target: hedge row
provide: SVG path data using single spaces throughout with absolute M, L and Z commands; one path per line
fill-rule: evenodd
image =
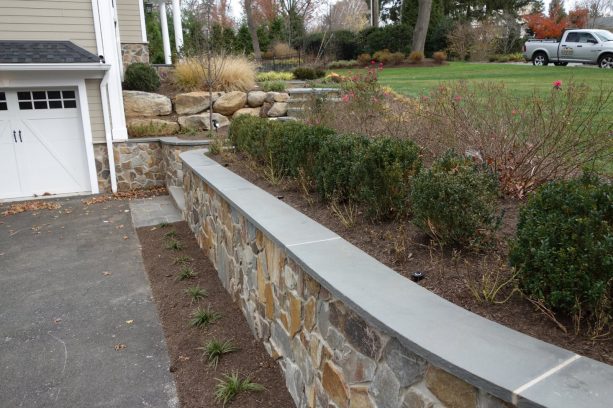
M 407 213 L 410 181 L 421 169 L 420 149 L 413 141 L 388 138 L 369 139 L 358 135 L 339 135 L 327 128 L 291 122 L 270 121 L 247 116 L 238 118 L 232 122 L 229 133 L 230 139 L 237 149 L 247 154 L 257 161 L 273 168 L 278 175 L 293 177 L 299 177 L 300 173 L 316 183 L 318 192 L 325 201 L 352 202 L 365 204 L 372 218 L 384 219 Z

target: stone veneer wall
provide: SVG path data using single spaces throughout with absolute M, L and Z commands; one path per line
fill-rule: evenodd
M 183 164 L 179 157 L 180 153 L 189 150 L 202 147 L 208 141 L 195 141 L 181 140 L 175 137 L 163 137 L 159 138 L 135 139 L 113 144 L 116 176 L 118 191 L 127 191 L 137 189 L 144 189 L 163 185 L 170 186 L 181 186 L 183 181 Z M 110 173 L 107 148 L 105 144 L 95 144 L 94 151 L 100 193 L 107 193 L 111 191 Z
M 185 217 L 203 250 L 213 263 L 224 286 L 240 306 L 253 333 L 282 367 L 288 388 L 297 407 L 348 408 L 498 408 L 514 406 L 525 407 L 606 407 L 613 400 L 610 385 L 613 378 L 611 367 L 552 346 L 479 317 L 444 300 L 393 272 L 328 230 L 204 156 L 202 149 L 180 155 L 184 161 Z
M 148 44 L 142 43 L 122 43 L 121 45 L 122 57 L 124 69 L 130 64 L 135 63 L 149 63 L 149 53 Z

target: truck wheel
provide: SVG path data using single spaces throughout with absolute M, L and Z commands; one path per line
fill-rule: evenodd
M 602 56 L 601 56 L 598 62 L 599 67 L 602 68 L 607 68 L 612 69 L 613 67 L 613 54 L 606 54 Z
M 537 52 L 533 57 L 533 65 L 536 66 L 546 66 L 549 64 L 549 60 L 547 55 L 543 52 Z
M 553 64 L 556 66 L 567 66 L 568 64 L 568 62 L 558 62 Z

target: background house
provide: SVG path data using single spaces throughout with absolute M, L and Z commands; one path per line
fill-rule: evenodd
M 125 65 L 134 62 L 149 62 L 145 22 L 145 12 L 142 0 L 70 0 L 1 0 L 0 5 L 0 200 L 54 194 L 96 193 L 100 192 L 99 178 L 109 178 L 115 188 L 113 155 L 107 153 L 113 150 L 113 144 L 127 139 L 121 84 Z M 180 0 L 172 0 L 176 15 L 180 22 Z M 107 174 L 99 174 L 101 168 L 106 168 Z

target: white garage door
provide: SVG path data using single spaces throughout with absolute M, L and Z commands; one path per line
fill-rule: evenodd
M 79 104 L 76 89 L 64 88 L 60 89 L 8 90 L 0 89 L 0 199 L 86 192 L 91 191 Z

